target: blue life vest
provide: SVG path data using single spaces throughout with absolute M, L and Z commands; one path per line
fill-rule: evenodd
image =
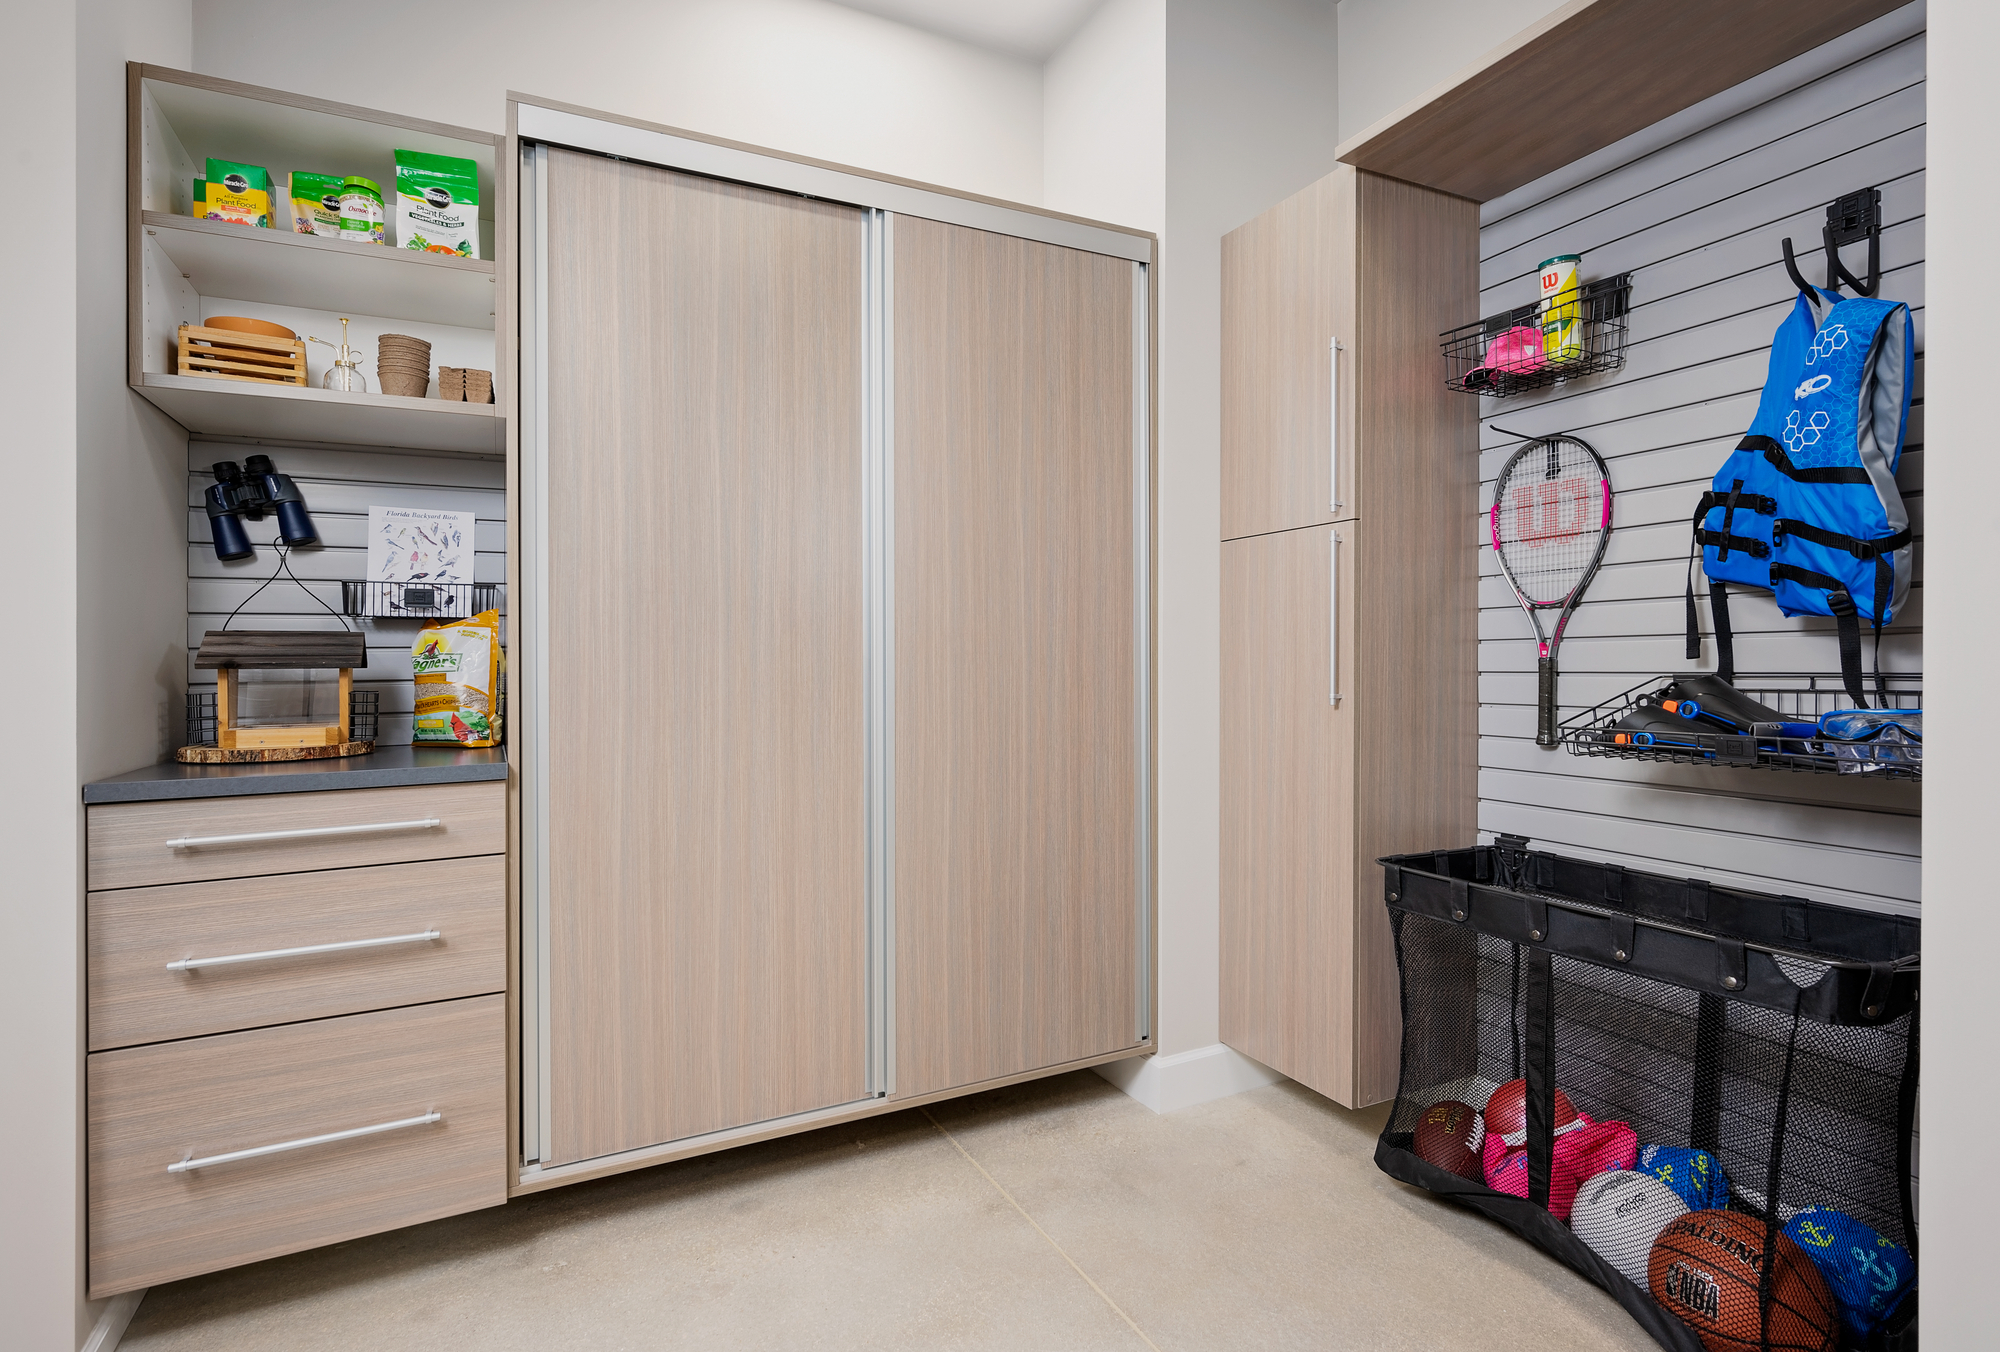
M 1697 505 L 1692 531 L 1709 578 L 1718 649 L 1718 674 L 1735 679 L 1724 582 L 1771 588 L 1784 615 L 1830 615 L 1838 625 L 1842 668 L 1848 692 L 1861 707 L 1859 619 L 1866 617 L 1879 634 L 1908 594 L 1912 567 L 1911 529 L 1895 476 L 1906 428 L 1914 361 L 1913 324 L 1906 304 L 1870 297 L 1839 300 L 1815 332 L 1809 299 L 1802 293 L 1777 333 L 1757 417 Z M 1700 658 L 1691 569 L 1688 596 L 1688 658 Z
M 1803 292 L 1774 335 L 1765 386 L 1756 415 L 1747 433 L 1716 474 L 1710 490 L 1702 495 L 1694 514 L 1694 540 L 1701 550 L 1702 571 L 1714 582 L 1729 582 L 1769 589 L 1773 523 L 1777 517 L 1781 472 L 1763 455 L 1766 447 L 1777 445 L 1792 407 L 1793 394 L 1815 335 L 1815 312 Z

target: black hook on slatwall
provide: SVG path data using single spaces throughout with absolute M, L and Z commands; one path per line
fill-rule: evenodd
M 1837 292 L 1843 284 L 1861 296 L 1875 296 L 1880 286 L 1880 190 L 1872 187 L 1842 196 L 1828 207 L 1822 237 L 1827 260 L 1826 292 Z M 1817 307 L 1825 294 L 1807 282 L 1798 267 L 1791 238 L 1782 240 L 1783 260 L 1793 284 Z M 1864 240 L 1869 244 L 1866 282 L 1847 269 L 1838 252 L 1842 246 Z

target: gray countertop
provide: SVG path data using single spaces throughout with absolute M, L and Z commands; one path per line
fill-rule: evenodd
M 444 747 L 397 746 L 354 757 L 241 765 L 190 765 L 173 762 L 150 766 L 90 783 L 82 787 L 85 804 L 96 804 L 255 795 L 507 779 L 506 748 L 467 750 Z

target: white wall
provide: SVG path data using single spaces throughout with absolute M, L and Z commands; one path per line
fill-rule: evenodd
M 1339 114 L 1341 139 L 1346 140 L 1451 75 L 1559 6 L 1567 0 L 1349 0 L 1339 0 Z
M 77 1203 L 80 1075 L 77 1041 L 80 822 L 72 791 L 76 779 L 76 465 L 75 262 L 78 237 L 62 217 L 76 194 L 76 3 L 60 0 L 8 13 L 11 77 L 0 89 L 16 184 L 32 187 L 47 209 L 0 213 L 6 256 L 36 264 L 12 270 L 12 314 L 25 321 L 0 326 L 0 373 L 9 412 L 7 482 L 16 507 L 0 540 L 0 574 L 17 581 L 10 619 L 31 650 L 0 666 L 0 699 L 18 712 L 0 785 L 0 857 L 5 859 L 8 940 L 16 955 L 0 988 L 0 1077 L 11 1105 L 0 1140 L 9 1158 L 33 1164 L 10 1171 L 6 1221 L 0 1225 L 0 1319 L 23 1348 L 73 1348 L 81 1229 Z
M 1992 1222 L 2000 1203 L 1986 1126 L 2000 1113 L 2000 1089 L 1994 1075 L 1990 958 L 2000 951 L 2000 913 L 1989 846 L 2000 811 L 2000 791 L 1978 751 L 1979 738 L 1940 740 L 1927 758 L 1927 810 L 1923 830 L 1926 907 L 1922 1177 L 1922 1320 L 1925 1345 L 1956 1348 L 1989 1345 L 1993 1336 L 1992 1271 L 1999 1249 Z M 2000 653 L 1988 575 L 2000 492 L 2000 460 L 1990 453 L 1992 434 L 1982 295 L 1975 286 L 1938 286 L 1930 306 L 1926 404 L 1928 435 L 1940 452 L 1928 470 L 1927 601 L 1933 614 L 1959 620 L 1927 626 L 1926 698 L 1940 728 L 1982 726 Z M 2000 214 L 1991 132 L 2000 104 L 1992 79 L 2000 54 L 2000 12 L 1987 0 L 1930 0 L 1928 261 L 1940 278 L 1976 278 L 1990 265 L 1991 233 Z
M 1043 71 L 1043 189 L 1040 205 L 1068 213 L 1162 233 L 1166 215 L 1166 0 L 1106 0 L 1081 29 L 1049 59 Z
M 186 435 L 178 424 L 127 388 L 127 300 L 123 261 L 126 244 L 124 163 L 127 59 L 183 68 L 190 60 L 190 0 L 81 0 L 78 39 L 78 142 L 81 161 L 93 167 L 78 183 L 77 245 L 82 266 L 77 277 L 79 600 L 87 622 L 79 630 L 79 771 L 84 782 L 162 760 L 181 742 L 185 663 L 185 533 Z
M 1336 23 L 1331 0 L 1269 0 L 1253 6 L 1222 0 L 1168 0 L 1166 32 L 1166 217 L 1162 274 L 1160 383 L 1158 711 L 1159 743 L 1160 1052 L 1169 1056 L 1213 1047 L 1219 1038 L 1218 898 L 1219 863 L 1220 397 L 1220 241 L 1223 234 L 1333 170 L 1336 141 Z
M 34 324 L 9 326 L 0 344 L 10 422 L 8 484 L 19 508 L 0 542 L 5 575 L 13 579 L 12 619 L 31 640 L 6 671 L 0 695 L 16 711 L 0 796 L 0 856 L 7 870 L 8 937 L 16 952 L 0 996 L 8 1112 L 5 1150 L 14 1162 L 0 1242 L 0 1313 L 10 1348 L 75 1348 L 87 1335 L 100 1306 L 83 1300 L 81 781 L 156 760 L 167 744 L 165 713 L 176 693 L 182 609 L 182 584 L 162 571 L 183 554 L 179 433 L 124 387 L 124 62 L 129 58 L 184 66 L 190 60 L 188 4 L 126 0 L 72 0 L 9 11 L 10 53 L 18 66 L 4 93 L 18 179 L 45 208 L 8 214 L 9 255 L 35 261 L 13 271 L 16 313 Z
M 1336 17 L 1332 0 L 1269 0 L 1253 5 L 1212 0 L 1109 0 L 1048 63 L 1044 74 L 1044 206 L 1153 229 L 1160 234 L 1157 705 L 1159 1022 L 1154 1060 L 1104 1068 L 1105 1076 L 1158 1110 L 1205 1100 L 1272 1078 L 1272 1073 L 1220 1047 L 1218 940 L 1219 716 L 1220 236 L 1333 169 L 1336 138 Z
M 467 11 L 465 21 L 429 20 L 407 4 L 354 0 L 332 5 L 294 0 L 194 0 L 194 64 L 204 73 L 491 131 L 504 130 L 504 93 L 510 90 L 984 194 L 1036 204 L 1041 194 L 1041 76 L 1039 66 L 818 0 L 576 0 L 558 7 L 529 0 L 490 0 Z

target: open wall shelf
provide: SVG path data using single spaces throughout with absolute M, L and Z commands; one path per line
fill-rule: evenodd
M 500 136 L 182 72 L 136 65 L 129 68 L 129 384 L 192 433 L 266 440 L 489 455 L 504 453 L 504 390 L 488 405 L 381 394 L 376 344 L 383 333 L 404 332 L 428 342 L 436 365 L 489 370 L 502 382 L 496 337 L 500 239 L 494 222 L 505 177 Z M 470 260 L 407 250 L 388 245 L 354 244 L 291 231 L 288 180 L 292 171 L 364 175 L 394 194 L 394 154 L 399 148 L 447 154 L 475 162 L 481 184 L 481 258 Z M 306 387 L 217 379 L 177 369 L 177 338 L 181 325 L 199 326 L 222 314 L 276 322 L 298 335 L 339 342 L 346 317 L 370 394 L 336 394 L 320 387 L 333 351 L 308 343 Z M 209 156 L 268 169 L 277 229 L 198 219 L 191 214 L 192 180 L 202 176 Z
M 230 382 L 199 377 L 146 373 L 135 389 L 192 433 L 269 440 L 489 455 L 504 454 L 504 422 L 497 406 L 376 394 L 339 394 L 317 388 Z
M 347 312 L 472 329 L 492 329 L 496 304 L 496 263 L 301 235 L 284 231 L 147 211 L 142 214 L 142 226 L 198 294 L 300 309 Z

